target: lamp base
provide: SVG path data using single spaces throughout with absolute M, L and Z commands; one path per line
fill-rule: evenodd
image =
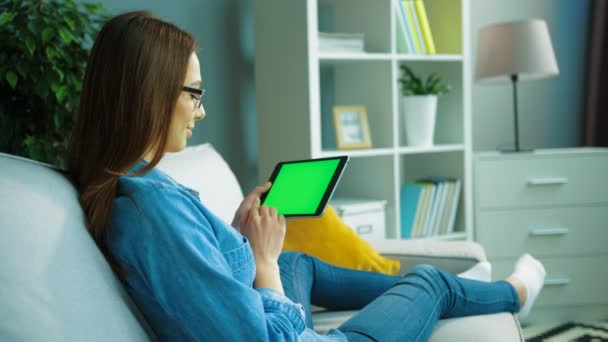
M 497 150 L 501 153 L 530 153 L 534 152 L 534 149 L 530 149 L 524 148 L 525 149 L 505 148 L 500 148 Z

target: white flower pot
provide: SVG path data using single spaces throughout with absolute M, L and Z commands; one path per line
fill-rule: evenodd
M 408 146 L 433 146 L 433 140 L 436 117 L 437 99 L 437 95 L 418 95 L 414 96 L 401 96 L 401 104 L 402 114 L 405 130 L 406 142 Z

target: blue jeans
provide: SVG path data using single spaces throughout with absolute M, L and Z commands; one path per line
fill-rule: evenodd
M 428 265 L 417 266 L 409 273 L 401 278 L 382 274 L 348 269 L 331 265 L 311 256 L 301 253 L 287 252 L 280 255 L 279 262 L 282 282 L 286 296 L 292 300 L 303 305 L 306 313 L 306 325 L 312 329 L 311 304 L 334 310 L 360 310 L 357 314 L 343 324 L 338 329 L 345 334 L 349 341 L 427 341 L 438 319 L 505 312 L 517 312 L 520 308 L 519 298 L 514 288 L 507 281 L 483 282 L 461 278 Z

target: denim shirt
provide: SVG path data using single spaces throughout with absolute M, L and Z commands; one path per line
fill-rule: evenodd
M 135 177 L 120 177 L 111 215 L 111 229 L 108 241 L 109 250 L 125 272 L 123 281 L 127 290 L 161 340 L 178 341 L 346 341 L 345 337 L 338 330 L 332 330 L 329 335 L 322 336 L 305 327 L 303 308 L 275 290 L 264 288 L 254 289 L 255 265 L 253 254 L 248 240 L 236 230 L 210 212 L 200 201 L 197 192 L 178 183 L 161 171 L 155 168 L 146 174 Z M 129 175 L 144 167 L 147 163 L 142 160 L 129 171 Z

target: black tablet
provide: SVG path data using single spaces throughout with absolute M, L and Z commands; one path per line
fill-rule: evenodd
M 281 162 L 277 164 L 269 180 L 272 184 L 270 189 L 265 193 L 261 195 L 261 203 L 271 207 L 277 208 L 278 212 L 286 217 L 317 217 L 322 215 L 348 161 L 348 156 L 335 157 Z

